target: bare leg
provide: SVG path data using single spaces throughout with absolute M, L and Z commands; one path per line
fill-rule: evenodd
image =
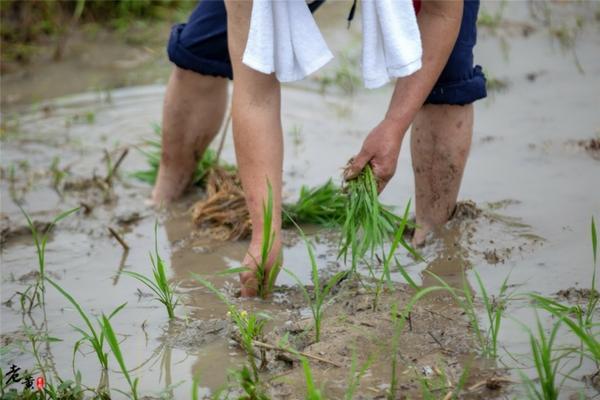
M 263 223 L 262 205 L 267 196 L 267 180 L 272 186 L 274 206 L 272 227 L 275 234 L 275 243 L 268 263 L 270 268 L 279 256 L 281 249 L 281 200 L 283 157 L 283 141 L 280 114 L 280 85 L 274 75 L 266 75 L 253 70 L 242 63 L 242 57 L 246 42 L 252 5 L 252 1 L 227 0 L 229 53 L 231 57 L 234 75 L 234 84 L 232 110 L 232 119 L 235 147 L 240 176 L 253 227 L 250 247 L 243 263 L 251 268 L 256 268 L 256 260 L 260 261 L 260 248 L 262 243 Z M 254 271 L 241 274 L 242 296 L 255 296 L 257 283 Z
M 165 96 L 163 108 L 162 139 L 162 155 L 157 179 L 152 195 L 152 199 L 155 204 L 159 204 L 169 202 L 180 197 L 190 183 L 197 162 L 219 130 L 222 123 L 227 103 L 227 79 L 202 75 L 192 71 L 182 69 L 175 66 L 169 80 Z
M 416 220 L 418 227 L 415 232 L 413 244 L 419 246 L 423 244 L 428 233 L 448 221 L 455 206 L 471 143 L 473 127 L 473 105 L 462 106 L 452 105 L 424 105 L 417 115 L 413 123 L 411 138 L 411 150 L 416 192 Z

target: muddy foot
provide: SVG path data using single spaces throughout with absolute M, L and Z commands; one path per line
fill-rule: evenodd
M 188 187 L 190 183 L 195 164 L 189 165 L 186 163 L 179 163 L 181 164 L 174 165 L 167 169 L 161 165 L 158 174 L 155 185 L 152 191 L 151 198 L 152 204 L 156 206 L 165 205 L 174 201 L 180 198 Z
M 433 234 L 431 228 L 430 228 L 419 227 L 415 229 L 412 239 L 412 246 L 415 248 L 421 248 L 425 246 Z

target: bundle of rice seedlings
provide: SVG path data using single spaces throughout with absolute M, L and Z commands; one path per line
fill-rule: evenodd
M 214 167 L 209 170 L 206 180 L 206 197 L 195 204 L 192 209 L 192 219 L 197 226 L 204 228 L 211 237 L 222 240 L 238 240 L 248 237 L 251 232 L 251 225 L 249 213 L 246 206 L 245 199 L 237 173 L 220 167 Z
M 207 177 L 206 184 L 207 196 L 195 204 L 192 210 L 192 218 L 195 224 L 204 229 L 207 234 L 216 240 L 235 240 L 247 238 L 251 233 L 251 226 L 249 214 L 245 202 L 239 179 L 236 172 L 226 170 L 220 167 L 211 169 Z M 284 227 L 292 226 L 294 220 L 298 223 L 328 226 L 337 226 L 343 221 L 346 207 L 346 195 L 330 180 L 320 186 L 312 187 L 302 186 L 298 200 L 294 203 L 284 204 L 282 216 Z
M 284 204 L 283 221 L 284 226 L 292 226 L 294 222 L 314 224 L 328 226 L 334 226 L 340 224 L 344 217 L 346 206 L 346 198 L 338 186 L 337 187 L 330 178 L 324 185 L 311 188 L 307 186 L 302 186 L 300 192 L 299 198 L 295 203 L 289 204 Z
M 399 226 L 408 223 L 403 218 L 393 213 L 390 208 L 379 202 L 376 179 L 371 168 L 368 164 L 357 177 L 347 182 L 344 190 L 346 194 L 346 204 L 345 215 L 342 225 L 342 233 L 338 257 L 343 257 L 345 262 L 349 251 L 351 255 L 352 271 L 356 270 L 357 263 L 369 252 L 372 257 L 377 250 L 384 254 L 383 245 L 386 240 L 392 241 L 395 233 Z M 401 237 L 400 244 L 413 255 L 418 256 L 414 249 Z

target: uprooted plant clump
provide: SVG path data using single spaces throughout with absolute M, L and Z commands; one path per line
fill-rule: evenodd
M 197 202 L 192 209 L 192 219 L 196 226 L 203 228 L 208 235 L 216 239 L 225 240 L 236 240 L 248 237 L 251 232 L 251 225 L 249 213 L 246 206 L 245 199 L 237 173 L 220 167 L 215 167 L 208 172 L 205 189 L 206 193 L 205 198 Z

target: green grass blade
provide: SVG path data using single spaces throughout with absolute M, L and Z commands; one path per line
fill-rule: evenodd
M 75 308 L 78 312 L 85 323 L 88 327 L 89 331 L 93 334 L 94 337 L 98 337 L 97 336 L 96 332 L 89 318 L 77 301 L 65 290 L 52 280 L 46 277 L 46 281 L 48 282 L 66 298 Z
M 594 265 L 596 264 L 597 260 L 597 233 L 594 216 L 593 218 L 592 216 L 591 223 L 591 235 L 592 245 L 593 255 Z
M 120 345 L 117 339 L 109 319 L 103 314 L 102 317 L 102 325 L 105 336 L 107 341 L 116 360 L 132 391 L 133 400 L 137 400 L 137 379 L 134 381 L 132 381 L 127 368 L 120 348 Z

